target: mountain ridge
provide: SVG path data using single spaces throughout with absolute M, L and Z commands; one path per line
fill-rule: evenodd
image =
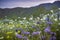
M 43 3 L 36 6 L 28 7 L 29 8 L 37 7 L 41 5 L 50 4 L 52 5 L 53 4 L 57 3 L 57 6 L 60 2 L 60 1 L 56 1 L 52 3 Z M 13 9 L 11 8 L 0 8 L 1 9 Z M 25 8 L 23 7 L 13 7 L 16 8 Z
M 16 16 L 20 17 L 24 17 L 27 16 L 27 17 L 31 15 L 37 16 L 42 13 L 45 13 L 47 9 L 48 10 L 51 10 L 52 6 L 56 7 L 55 6 L 58 8 L 60 8 L 60 4 L 59 6 L 60 2 L 60 1 L 56 1 L 53 3 L 49 3 L 41 4 L 37 6 L 29 8 L 16 7 L 14 8 L 6 8 L 4 9 L 0 8 L 0 18 L 2 18 L 6 16 L 11 17 L 15 17 L 13 16 L 17 17 Z

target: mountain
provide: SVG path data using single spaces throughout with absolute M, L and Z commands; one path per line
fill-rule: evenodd
M 56 2 L 52 3 L 58 7 L 60 7 L 60 1 L 54 1 Z
M 39 16 L 39 15 L 44 13 L 45 15 L 49 10 L 53 9 L 56 10 L 54 9 L 60 8 L 60 1 L 56 1 L 53 3 L 47 3 L 41 4 L 37 6 L 29 8 L 15 7 L 17 8 L 6 8 L 4 9 L 0 8 L 0 18 L 5 18 L 3 17 L 7 16 L 11 18 L 24 17 L 30 17 L 32 15 L 35 17 Z
M 56 7 L 60 8 L 60 1 L 56 1 L 52 3 L 47 3 L 39 5 L 38 7 L 42 6 L 48 9 L 49 9 L 53 6 L 58 6 Z

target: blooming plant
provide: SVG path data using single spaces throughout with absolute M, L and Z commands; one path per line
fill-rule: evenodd
M 60 30 L 60 18 L 54 17 L 54 15 L 53 14 L 50 14 L 48 15 L 48 14 L 43 14 L 44 16 L 41 16 L 41 18 L 40 17 L 34 18 L 34 17 L 31 17 L 27 20 L 27 17 L 23 17 L 24 18 L 18 17 L 17 19 L 13 20 L 12 18 L 10 19 L 8 17 L 7 19 L 2 19 L 0 20 L 0 40 L 57 40 L 57 39 L 60 40 L 59 37 L 60 37 L 59 34 L 60 33 L 59 30 Z M 54 12 L 51 10 L 52 13 Z M 18 19 L 19 18 L 19 20 Z M 53 16 L 52 16 L 53 15 Z M 57 15 L 58 16 L 58 15 Z M 51 16 L 52 16 L 52 17 Z M 21 19 L 20 18 L 21 18 Z M 53 18 L 53 19 L 52 18 Z M 22 19 L 22 20 L 21 19 Z

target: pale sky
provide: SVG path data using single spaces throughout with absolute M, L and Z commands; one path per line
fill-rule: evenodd
M 0 0 L 0 8 L 8 8 L 21 7 L 25 7 L 23 8 L 28 7 L 30 7 L 39 5 L 43 3 L 52 3 L 57 0 Z

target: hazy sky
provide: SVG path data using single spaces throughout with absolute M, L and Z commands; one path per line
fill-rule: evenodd
M 30 7 L 38 5 L 44 3 L 51 3 L 57 0 L 0 0 L 0 8 L 7 8 L 20 7 Z

